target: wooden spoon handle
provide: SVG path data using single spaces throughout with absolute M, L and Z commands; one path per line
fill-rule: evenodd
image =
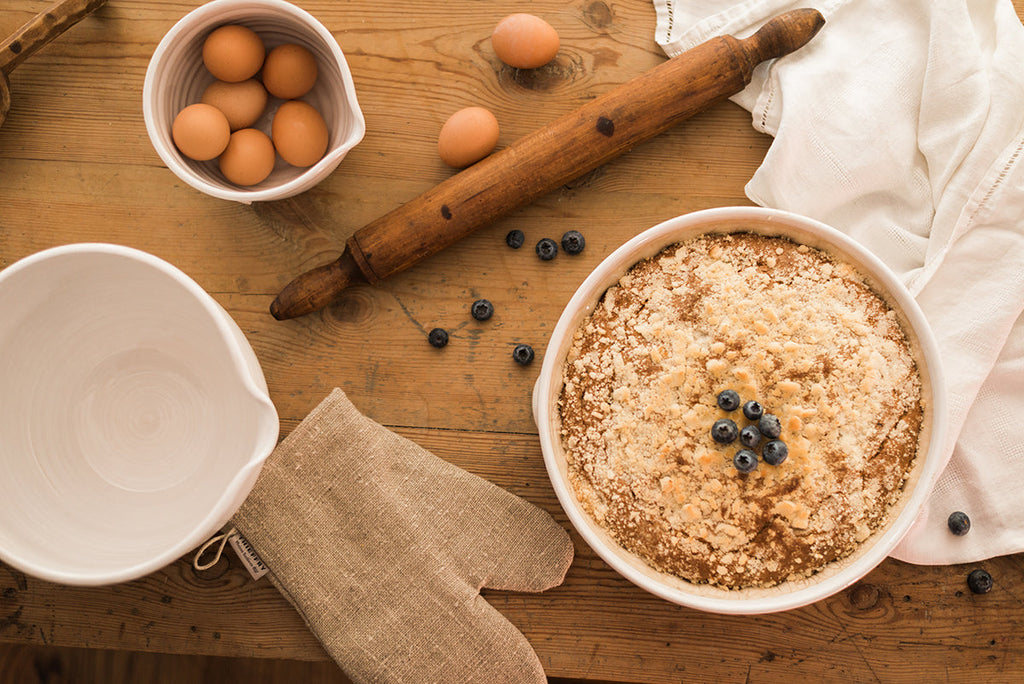
M 30 20 L 0 44 L 0 69 L 7 75 L 25 59 L 69 28 L 104 4 L 106 0 L 57 0 L 48 8 Z
M 410 266 L 512 210 L 597 167 L 677 123 L 742 90 L 750 82 L 754 67 L 764 60 L 782 56 L 806 44 L 824 24 L 824 17 L 814 9 L 790 11 L 767 22 L 757 33 L 741 41 L 731 36 L 716 37 L 663 63 L 464 170 L 356 232 L 348 241 L 344 253 L 336 262 L 301 275 L 286 286 L 271 305 L 271 314 L 278 319 L 293 318 L 326 306 L 345 287 L 356 281 L 375 283 Z

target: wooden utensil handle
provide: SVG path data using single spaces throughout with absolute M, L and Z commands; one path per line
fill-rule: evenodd
M 351 235 L 339 260 L 299 276 L 280 293 L 271 306 L 271 314 L 278 319 L 292 318 L 326 306 L 345 287 L 358 280 L 373 283 L 405 269 L 512 210 L 523 205 L 619 155 L 677 123 L 742 90 L 749 83 L 757 63 L 789 53 L 807 43 L 823 25 L 825 19 L 814 9 L 792 11 L 769 20 L 756 34 L 742 40 L 729 36 L 717 37 L 663 63 L 464 170 Z
M 30 20 L 0 44 L 0 69 L 7 75 L 25 59 L 43 46 L 104 4 L 106 0 L 58 0 Z

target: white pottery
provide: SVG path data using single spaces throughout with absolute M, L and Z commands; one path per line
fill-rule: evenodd
M 365 122 L 357 100 L 353 80 L 345 58 L 333 35 L 315 18 L 303 9 L 282 0 L 214 0 L 188 13 L 165 34 L 150 60 L 143 87 L 143 112 L 147 130 L 153 146 L 167 167 L 187 184 L 211 196 L 246 203 L 287 198 L 310 189 L 333 172 L 352 147 L 362 140 L 365 132 Z M 221 175 L 216 160 L 200 162 L 185 158 L 177 149 L 171 137 L 171 127 L 175 117 L 185 106 L 199 102 L 205 89 L 214 79 L 202 63 L 202 44 L 211 31 L 224 24 L 241 24 L 259 34 L 268 50 L 283 43 L 299 43 L 312 51 L 318 61 L 318 78 L 314 88 L 300 99 L 314 106 L 323 116 L 329 131 L 328 151 L 320 161 L 308 168 L 292 167 L 279 158 L 269 177 L 257 185 L 245 187 L 232 184 Z M 271 95 L 265 114 L 252 126 L 269 135 L 273 114 L 283 101 Z
M 98 585 L 130 580 L 155 571 L 193 549 L 223 526 L 246 497 L 279 435 L 279 420 L 254 352 L 229 314 L 187 275 L 155 256 L 123 246 L 85 243 L 52 248 L 24 258 L 0 272 L 0 464 L 0 559 L 28 574 L 63 584 Z
M 775 612 L 800 607 L 830 596 L 856 582 L 884 560 L 908 530 L 924 504 L 943 462 L 942 431 L 946 422 L 947 405 L 938 349 L 932 331 L 918 306 L 904 286 L 879 259 L 845 235 L 823 223 L 783 211 L 753 207 L 728 207 L 695 212 L 668 220 L 637 235 L 606 258 L 579 287 L 562 314 L 552 334 L 533 396 L 533 412 L 539 431 L 545 464 L 555 491 L 573 526 L 602 559 L 632 582 L 658 596 L 684 606 L 723 614 L 754 614 Z M 922 429 L 923 449 L 888 522 L 850 556 L 832 564 L 814 576 L 767 589 L 730 590 L 692 583 L 655 570 L 635 555 L 625 550 L 582 510 L 567 480 L 567 465 L 561 446 L 557 401 L 562 388 L 561 371 L 574 332 L 598 302 L 603 293 L 640 260 L 651 257 L 670 244 L 705 233 L 738 231 L 787 236 L 799 242 L 823 249 L 855 265 L 900 314 L 912 344 L 923 382 L 924 424 Z

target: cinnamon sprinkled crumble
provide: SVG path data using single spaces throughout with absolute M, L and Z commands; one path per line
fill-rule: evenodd
M 576 333 L 563 370 L 564 386 L 559 400 L 563 449 L 568 461 L 570 483 L 584 509 L 620 543 L 658 569 L 695 582 L 730 588 L 769 586 L 814 573 L 851 552 L 885 522 L 917 454 L 923 412 L 919 373 L 894 311 L 867 285 L 855 268 L 820 251 L 782 238 L 739 233 L 707 235 L 677 244 L 636 265 L 611 289 Z M 762 463 L 750 474 L 738 473 L 731 460 L 738 446 L 716 444 L 708 430 L 718 418 L 737 416 L 716 406 L 716 393 L 733 388 L 745 400 L 755 400 L 779 417 L 790 456 L 777 467 Z

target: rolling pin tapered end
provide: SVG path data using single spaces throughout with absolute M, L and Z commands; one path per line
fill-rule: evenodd
M 350 252 L 346 250 L 337 260 L 304 273 L 293 280 L 280 292 L 270 306 L 270 313 L 276 320 L 285 320 L 298 317 L 326 307 L 342 290 L 352 284 L 367 281 Z
M 750 55 L 753 64 L 786 55 L 804 46 L 818 33 L 825 23 L 825 18 L 818 10 L 811 8 L 803 8 L 789 11 L 772 18 L 763 25 L 752 35 L 741 42 Z

